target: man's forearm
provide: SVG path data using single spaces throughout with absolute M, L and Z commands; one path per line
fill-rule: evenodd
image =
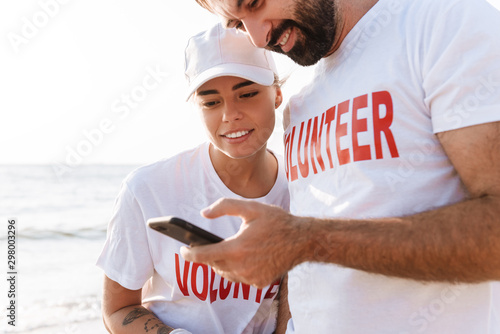
M 106 326 L 109 332 L 115 334 L 128 334 L 126 333 L 135 334 L 144 333 L 167 334 L 174 330 L 174 329 L 166 325 L 151 312 L 139 304 L 132 306 L 126 307 L 117 311 L 105 319 Z
M 476 282 L 491 280 L 500 280 L 500 198 L 486 196 L 411 216 L 399 218 L 364 220 L 332 220 L 310 219 L 306 229 L 309 239 L 305 245 L 300 262 L 307 261 L 327 262 L 383 275 L 427 281 Z M 303 228 L 300 238 L 305 241 Z

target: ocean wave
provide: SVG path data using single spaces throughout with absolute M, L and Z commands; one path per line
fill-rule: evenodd
M 20 307 L 20 312 L 24 321 L 19 320 L 19 325 L 13 333 L 18 333 L 19 331 L 31 333 L 35 333 L 54 327 L 60 328 L 61 326 L 65 326 L 67 330 L 62 333 L 82 333 L 78 330 L 78 324 L 83 322 L 101 319 L 101 303 L 99 295 L 90 295 L 88 296 L 82 296 L 75 299 L 69 299 L 65 298 L 54 301 L 48 300 L 38 300 L 29 305 L 29 307 Z M 0 318 L 4 323 L 7 319 L 3 314 Z
M 68 229 L 64 230 L 48 229 L 42 230 L 34 228 L 25 228 L 17 232 L 16 237 L 20 239 L 36 240 L 59 239 L 70 239 L 74 238 L 83 239 L 94 239 L 99 238 L 101 239 L 106 237 L 107 229 L 105 225 L 104 227 L 83 227 L 78 229 L 70 230 Z M 7 236 L 4 235 L 0 236 L 0 240 L 6 240 Z

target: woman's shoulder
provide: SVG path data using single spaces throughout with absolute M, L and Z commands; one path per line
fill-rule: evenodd
M 163 159 L 147 164 L 141 166 L 132 171 L 126 178 L 124 182 L 131 186 L 135 186 L 170 177 L 174 177 L 180 173 L 188 173 L 196 168 L 197 164 L 201 163 L 206 145 L 206 142 L 193 148 L 178 153 L 172 156 L 163 158 Z

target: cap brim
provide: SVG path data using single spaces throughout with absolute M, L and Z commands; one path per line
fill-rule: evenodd
M 274 72 L 269 69 L 250 65 L 228 63 L 215 66 L 205 71 L 196 77 L 196 78 L 189 86 L 186 97 L 186 102 L 196 90 L 205 83 L 215 78 L 223 76 L 231 76 L 240 77 L 254 82 L 261 85 L 270 86 L 273 84 L 275 79 Z

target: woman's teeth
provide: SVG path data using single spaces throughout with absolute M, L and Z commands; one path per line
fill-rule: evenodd
M 232 139 L 241 137 L 249 133 L 251 131 L 237 131 L 239 132 L 229 133 L 231 134 L 226 134 L 225 137 L 230 138 Z

